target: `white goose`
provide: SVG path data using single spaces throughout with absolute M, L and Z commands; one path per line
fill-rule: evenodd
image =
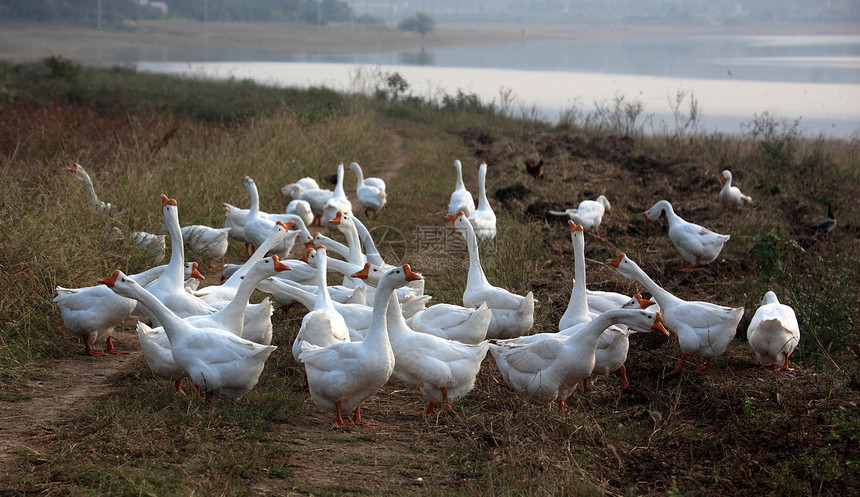
M 557 401 L 560 409 L 564 410 L 564 401 L 575 388 L 577 383 L 591 375 L 595 365 L 595 354 L 601 334 L 606 329 L 617 322 L 621 313 L 631 313 L 629 319 L 636 322 L 638 327 L 651 328 L 664 331 L 659 313 L 646 310 L 617 310 L 602 314 L 584 325 L 577 333 L 564 338 L 549 338 L 522 345 L 506 346 L 491 344 L 490 349 L 504 380 L 511 388 L 524 393 L 530 401 L 538 403 L 550 403 Z
M 166 235 L 162 234 L 155 234 L 142 231 L 134 231 L 127 237 L 140 248 L 142 252 L 146 253 L 154 257 L 154 263 L 159 264 L 163 260 L 166 250 Z M 106 235 L 117 239 L 123 238 L 125 236 L 119 227 L 113 226 Z
M 450 304 L 441 303 L 430 306 L 423 310 L 416 313 L 407 320 L 407 325 L 415 331 L 428 334 L 455 341 L 468 344 L 478 344 L 486 339 L 489 326 L 492 319 L 492 312 L 484 302 L 476 309 Z
M 337 212 L 342 212 L 352 214 L 352 205 L 345 193 L 343 185 L 344 175 L 344 167 L 341 161 L 337 168 L 337 181 L 335 189 L 331 198 L 324 204 L 322 219 L 324 225 L 330 229 L 335 230 L 335 225 L 330 221 L 335 218 Z
M 550 214 L 557 216 L 565 216 L 576 224 L 580 225 L 586 230 L 594 230 L 595 234 L 598 239 L 603 240 L 599 233 L 599 226 L 601 225 L 604 214 L 611 215 L 611 205 L 607 198 L 603 195 L 599 195 L 595 200 L 585 200 L 581 202 L 576 209 L 568 209 L 564 211 L 550 211 Z
M 313 309 L 304 316 L 300 329 L 297 334 L 292 347 L 292 353 L 295 360 L 301 364 L 300 357 L 303 343 L 308 343 L 314 346 L 323 347 L 339 342 L 350 341 L 349 330 L 343 317 L 336 310 L 328 292 L 326 277 L 326 257 L 324 246 L 318 246 L 314 251 L 319 257 L 317 275 L 317 295 Z
M 60 309 L 64 324 L 69 331 L 83 339 L 86 355 L 99 356 L 105 353 L 124 354 L 113 347 L 111 335 L 115 327 L 132 314 L 137 306 L 136 301 L 118 295 L 103 285 L 73 289 L 56 286 L 57 296 L 52 300 Z M 143 286 L 149 285 L 162 274 L 167 266 L 161 265 L 138 274 L 129 276 Z M 196 278 L 204 278 L 196 269 L 196 262 L 186 264 L 186 272 Z M 106 341 L 105 352 L 94 351 L 92 345 Z
M 213 228 L 203 225 L 191 225 L 181 228 L 183 239 L 187 247 L 198 253 L 207 257 L 210 259 L 209 268 L 212 269 L 214 260 L 220 260 L 226 253 L 229 246 L 228 237 L 231 228 Z
M 357 229 L 353 221 L 354 217 L 350 212 L 337 211 L 334 217 L 327 222 L 342 233 L 346 237 L 348 251 L 346 259 L 351 264 L 363 267 L 367 259 L 361 249 L 361 244 Z M 349 276 L 344 276 L 343 285 L 350 287 L 360 286 L 364 283 Z
M 310 203 L 304 200 L 291 200 L 287 206 L 286 210 L 286 214 L 291 214 L 300 217 L 304 225 L 310 225 L 314 219 L 314 214 L 312 209 Z
M 457 175 L 455 189 L 451 196 L 448 207 L 448 215 L 456 215 L 459 211 L 463 211 L 468 217 L 475 209 L 475 204 L 471 193 L 466 188 L 463 181 L 462 166 L 460 160 L 455 160 L 454 165 Z
M 143 251 L 153 256 L 155 264 L 159 264 L 163 260 L 166 250 L 166 235 L 160 234 L 155 234 L 142 231 L 133 231 L 129 237 L 129 239 L 136 243 Z
M 706 364 L 695 367 L 697 372 L 710 368 L 712 359 L 720 357 L 726 350 L 731 340 L 735 335 L 737 327 L 743 315 L 743 307 L 733 308 L 700 301 L 684 301 L 661 287 L 656 283 L 634 262 L 622 253 L 619 257 L 608 261 L 620 274 L 636 281 L 645 287 L 660 306 L 664 322 L 667 328 L 677 335 L 682 354 L 674 370 L 666 375 L 667 377 L 680 373 L 687 357 L 693 353 L 706 358 Z
M 319 189 L 319 185 L 315 179 L 310 177 L 304 177 L 293 183 L 288 184 L 281 188 L 281 196 L 288 195 L 295 186 L 299 187 L 299 193 L 302 191 L 314 189 Z
M 307 202 L 310 207 L 313 214 L 313 219 L 308 224 L 308 226 L 321 224 L 321 220 L 326 202 L 332 198 L 333 192 L 327 189 L 313 188 L 303 188 L 299 185 L 295 184 L 290 184 L 282 188 L 280 192 L 281 196 L 285 196 L 289 195 L 292 199 Z
M 253 179 L 245 175 L 244 181 L 244 185 L 251 198 L 251 206 L 244 222 L 244 233 L 246 241 L 253 249 L 249 251 L 248 255 L 266 240 L 272 228 L 278 221 L 272 216 L 259 210 L 259 195 L 257 187 Z M 285 237 L 281 243 L 268 251 L 265 255 L 271 255 L 275 254 L 284 259 L 288 257 L 293 244 L 298 233 L 295 233 L 293 236 Z
M 699 265 L 709 264 L 716 259 L 725 243 L 729 240 L 730 236 L 716 233 L 697 224 L 687 222 L 675 213 L 671 204 L 664 199 L 656 203 L 648 210 L 643 213 L 647 222 L 657 220 L 663 212 L 665 213 L 669 224 L 669 236 L 675 246 L 684 258 L 692 264 L 688 267 L 681 270 L 688 271 Z
M 357 162 L 350 162 L 349 168 L 357 175 L 356 195 L 360 203 L 365 209 L 365 215 L 369 217 L 370 212 L 375 213 L 386 208 L 387 199 L 386 186 L 382 179 L 373 177 L 364 178 L 362 170 L 360 166 Z
M 749 196 L 742 193 L 738 187 L 732 185 L 732 174 L 728 169 L 721 172 L 720 178 L 725 182 L 719 194 L 719 201 L 722 207 L 723 211 L 740 209 L 745 201 L 752 205 L 752 198 Z
M 245 309 L 256 284 L 261 280 L 279 271 L 290 269 L 278 261 L 276 256 L 258 261 L 247 274 L 233 300 L 223 309 L 211 315 L 187 317 L 184 321 L 198 328 L 216 328 L 225 330 L 258 344 L 269 345 L 273 336 L 270 316 L 266 316 L 267 323 L 248 323 L 245 314 Z M 148 366 L 154 374 L 175 383 L 177 392 L 181 392 L 181 379 L 186 376 L 185 371 L 174 361 L 169 339 L 163 327 L 151 328 L 140 321 L 137 326 L 138 338 Z M 255 330 L 248 334 L 248 329 Z
M 479 167 L 478 177 L 479 199 L 477 208 L 467 216 L 474 229 L 476 236 L 483 241 L 492 240 L 496 235 L 496 217 L 490 205 L 486 195 L 486 180 L 487 166 L 486 162 L 482 162 Z
M 202 315 L 214 313 L 216 309 L 184 290 L 184 252 L 183 239 L 179 222 L 178 207 L 176 199 L 170 199 L 162 193 L 161 197 L 164 218 L 171 240 L 171 258 L 164 272 L 148 287 L 148 291 L 152 293 L 160 302 L 181 318 L 196 315 Z M 161 324 L 153 311 L 145 306 L 138 308 L 146 316 L 148 321 L 156 326 Z
M 491 285 L 487 280 L 481 265 L 477 239 L 472 226 L 462 211 L 455 216 L 449 216 L 455 228 L 461 232 L 466 241 L 469 253 L 470 265 L 466 288 L 463 295 L 463 306 L 476 308 L 484 302 L 492 310 L 492 318 L 487 333 L 488 338 L 506 338 L 523 335 L 534 325 L 534 298 L 531 292 L 524 296 L 514 294 L 505 289 Z
M 173 359 L 191 378 L 195 385 L 208 394 L 216 397 L 237 400 L 251 390 L 258 381 L 266 360 L 277 347 L 270 345 L 261 345 L 242 338 L 228 331 L 218 328 L 198 328 L 188 323 L 174 313 L 157 298 L 118 270 L 110 277 L 99 281 L 122 296 L 137 300 L 152 311 L 163 325 L 171 346 Z
M 563 330 L 575 325 L 592 320 L 597 314 L 590 311 L 588 304 L 586 288 L 586 270 L 585 261 L 583 227 L 574 223 L 573 221 L 568 221 L 574 252 L 574 260 L 575 276 L 574 283 L 568 306 L 559 322 L 559 330 Z
M 410 328 L 405 321 L 397 299 L 392 296 L 389 300 L 387 312 L 387 322 L 390 342 L 395 358 L 394 377 L 418 387 L 427 407 L 421 415 L 427 417 L 435 414 L 435 407 L 439 407 L 444 411 L 450 411 L 450 404 L 462 398 L 474 388 L 476 376 L 488 351 L 488 341 L 483 341 L 477 344 L 466 344 L 415 331 Z
M 761 305 L 756 311 L 748 327 L 747 334 L 748 341 L 755 353 L 757 362 L 764 366 L 776 365 L 778 370 L 792 370 L 788 365 L 788 359 L 797 346 L 800 338 L 800 332 L 797 319 L 794 311 L 790 306 L 780 303 L 774 291 L 768 291 L 764 296 Z
M 99 200 L 96 194 L 92 180 L 84 168 L 76 162 L 68 169 L 76 178 L 84 183 L 87 195 L 91 203 L 99 212 L 103 212 L 109 214 L 113 211 L 114 207 L 113 205 Z
M 337 414 L 336 426 L 348 426 L 342 419 L 342 412 L 354 411 L 353 422 L 357 424 L 369 424 L 361 420 L 360 405 L 363 401 L 376 393 L 388 380 L 393 372 L 395 359 L 388 336 L 387 306 L 394 289 L 420 277 L 412 272 L 407 264 L 402 267 L 390 270 L 380 281 L 374 301 L 372 323 L 365 339 L 359 342 L 340 342 L 321 348 L 307 344 L 302 346 L 302 351 L 299 358 L 305 365 L 311 396 L 320 407 Z

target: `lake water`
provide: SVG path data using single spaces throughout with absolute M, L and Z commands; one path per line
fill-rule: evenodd
M 743 133 L 755 116 L 764 113 L 791 122 L 800 118 L 800 129 L 806 134 L 846 138 L 860 134 L 860 36 L 715 36 L 629 37 L 583 41 L 513 41 L 507 44 L 472 46 L 421 51 L 393 51 L 361 54 L 267 53 L 210 50 L 204 53 L 129 53 L 139 70 L 219 78 L 249 78 L 262 83 L 295 87 L 324 86 L 340 91 L 368 91 L 374 84 L 373 74 L 399 73 L 409 82 L 412 95 L 438 100 L 441 95 L 476 94 L 485 102 L 507 103 L 512 114 L 536 114 L 549 121 L 556 121 L 561 113 L 574 107 L 585 113 L 593 111 L 596 103 L 609 103 L 617 96 L 644 104 L 643 116 L 651 116 L 645 131 L 675 128 L 670 102 L 680 90 L 688 96 L 681 106 L 682 113 L 688 111 L 690 94 L 697 100 L 703 129 L 732 133 Z

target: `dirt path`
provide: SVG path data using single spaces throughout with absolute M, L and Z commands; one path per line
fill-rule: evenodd
M 90 357 L 83 355 L 57 361 L 50 365 L 47 379 L 31 382 L 21 394 L 26 400 L 14 402 L 0 402 L 0 483 L 11 474 L 19 472 L 25 454 L 37 454 L 46 450 L 52 441 L 53 426 L 61 424 L 70 417 L 74 417 L 77 410 L 83 405 L 92 403 L 111 394 L 111 386 L 117 377 L 142 363 L 143 356 L 135 336 L 131 333 L 115 333 L 115 345 L 119 350 L 128 351 L 128 355 L 108 355 L 100 357 Z

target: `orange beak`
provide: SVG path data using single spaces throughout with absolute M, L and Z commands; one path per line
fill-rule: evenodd
M 422 278 L 421 276 L 411 271 L 410 265 L 406 264 L 403 267 L 406 281 L 412 281 L 421 280 Z
M 299 258 L 298 260 L 299 260 L 306 263 L 308 262 L 308 258 L 310 253 L 315 250 L 314 248 L 310 247 L 309 247 L 305 255 Z
M 634 296 L 637 300 L 641 308 L 642 309 L 646 309 L 650 306 L 656 304 L 656 302 L 649 300 L 644 299 L 641 295 L 637 293 Z
M 288 230 L 293 226 L 294 222 L 292 221 L 285 223 L 283 221 L 279 221 L 275 224 L 278 224 L 282 226 L 285 230 Z
M 284 198 L 285 196 L 283 192 L 279 190 L 278 194 L 279 198 Z
M 197 279 L 201 280 L 205 280 L 205 278 L 197 269 L 198 265 L 195 261 L 192 266 L 191 277 Z
M 329 221 L 330 224 L 335 225 L 340 225 L 341 223 L 343 213 L 339 210 L 336 215 L 333 219 Z
M 580 225 L 575 224 L 572 220 L 568 221 L 571 234 L 572 233 L 578 231 L 584 231 L 583 227 Z
M 668 337 L 670 336 L 669 333 L 663 325 L 661 321 L 662 321 L 662 316 L 660 312 L 658 312 L 654 323 L 651 328 L 652 331 L 661 333 Z
M 367 262 L 369 263 L 365 263 L 364 267 L 359 271 L 351 275 L 351 277 L 362 279 L 367 279 L 369 275 L 369 271 L 371 264 L 371 263 Z
M 617 269 L 625 255 L 626 254 L 622 253 L 616 258 L 612 259 L 608 259 L 608 263 L 612 266 Z
M 306 248 L 312 248 L 314 244 L 314 243 L 313 239 L 306 242 L 305 243 Z
M 177 206 L 177 201 L 174 199 L 168 198 L 165 194 L 161 194 L 162 205 L 163 207 L 167 205 Z
M 280 272 L 286 270 L 290 270 L 291 268 L 285 264 L 281 263 L 277 255 L 273 255 L 274 267 L 274 268 L 276 272 Z
M 724 174 L 720 173 L 720 177 L 719 175 L 721 181 L 725 181 L 725 177 Z
M 68 171 L 73 173 L 77 171 L 78 167 L 80 167 L 78 163 L 74 161 L 74 165 L 68 169 Z
M 105 278 L 98 280 L 98 283 L 103 284 L 107 286 L 112 288 L 114 285 L 116 281 L 119 276 L 120 270 L 115 270 L 112 275 L 111 277 Z
M 645 219 L 645 223 L 647 224 L 651 221 L 650 219 L 644 211 L 642 214 L 642 215 Z

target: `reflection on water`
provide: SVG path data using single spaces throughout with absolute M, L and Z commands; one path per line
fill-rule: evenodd
M 801 118 L 809 133 L 847 137 L 857 131 L 860 120 L 860 36 L 688 36 L 684 37 L 644 37 L 601 40 L 531 42 L 516 39 L 507 44 L 410 51 L 394 51 L 359 54 L 280 53 L 213 49 L 202 52 L 180 49 L 169 51 L 140 48 L 116 54 L 122 60 L 138 62 L 139 69 L 220 78 L 229 77 L 250 78 L 263 83 L 293 86 L 325 86 L 342 91 L 353 91 L 351 79 L 359 68 L 380 66 L 384 72 L 398 72 L 406 79 L 415 95 L 431 98 L 441 90 L 448 94 L 475 93 L 486 103 L 499 101 L 501 91 L 511 90 L 520 108 L 536 110 L 550 121 L 574 105 L 588 113 L 596 102 L 606 102 L 618 94 L 645 104 L 645 114 L 652 114 L 658 123 L 672 121 L 670 101 L 679 90 L 693 94 L 698 102 L 706 128 L 738 133 L 740 124 L 765 111 L 790 120 Z
M 418 52 L 398 52 L 398 63 L 404 65 L 433 66 L 435 61 L 435 58 L 432 52 L 427 51 L 423 48 Z

